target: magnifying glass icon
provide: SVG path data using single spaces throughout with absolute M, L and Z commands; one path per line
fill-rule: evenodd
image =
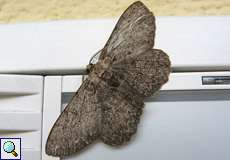
M 5 152 L 10 153 L 14 156 L 17 157 L 18 155 L 16 151 L 15 150 L 15 146 L 13 142 L 12 141 L 8 141 L 4 143 L 3 148 Z

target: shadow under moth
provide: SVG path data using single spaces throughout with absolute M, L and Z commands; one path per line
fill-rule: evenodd
M 168 55 L 161 50 L 157 49 L 153 49 L 155 34 L 155 18 L 152 12 L 141 2 L 137 1 L 130 5 L 121 16 L 116 25 L 109 39 L 100 54 L 97 63 L 87 65 L 88 76 L 84 81 L 72 99 L 56 121 L 48 137 L 46 145 L 46 154 L 54 156 L 66 156 L 78 152 L 96 140 L 100 140 L 104 143 L 113 146 L 118 146 L 127 142 L 131 139 L 132 135 L 136 133 L 144 105 L 144 99 L 159 90 L 163 84 L 167 82 L 170 72 L 170 61 Z

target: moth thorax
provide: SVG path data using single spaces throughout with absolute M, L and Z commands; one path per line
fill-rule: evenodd
M 104 73 L 105 69 L 104 67 L 101 63 L 97 63 L 91 66 L 91 71 L 89 72 L 93 71 L 91 72 L 96 75 L 98 77 L 102 77 L 100 76 Z
M 111 59 L 107 57 L 106 58 L 100 61 L 94 65 L 94 69 L 98 76 L 101 77 L 103 74 L 109 67 L 111 63 Z

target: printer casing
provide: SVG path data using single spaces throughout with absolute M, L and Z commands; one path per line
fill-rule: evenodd
M 157 160 L 230 160 L 230 154 L 230 64 L 230 16 L 224 16 L 218 17 L 209 16 L 205 17 L 156 17 L 157 28 L 155 48 L 163 49 L 170 57 L 172 64 L 172 72 L 168 81 L 160 90 L 151 97 L 145 100 L 145 109 L 137 133 L 128 145 L 116 149 L 99 142 L 93 144 L 81 153 L 68 157 L 59 158 L 46 155 L 44 150 L 47 137 L 52 126 L 63 109 L 81 84 L 83 72 L 91 56 L 103 47 L 116 23 L 116 20 L 94 20 L 60 21 L 0 25 L 0 56 L 0 137 L 17 137 L 22 138 L 22 160 L 90 160 L 94 159 L 107 160 L 138 160 L 142 159 Z

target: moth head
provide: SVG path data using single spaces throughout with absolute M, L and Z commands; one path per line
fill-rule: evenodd
M 91 63 L 87 65 L 86 70 L 87 74 L 89 74 L 93 69 L 94 64 Z

